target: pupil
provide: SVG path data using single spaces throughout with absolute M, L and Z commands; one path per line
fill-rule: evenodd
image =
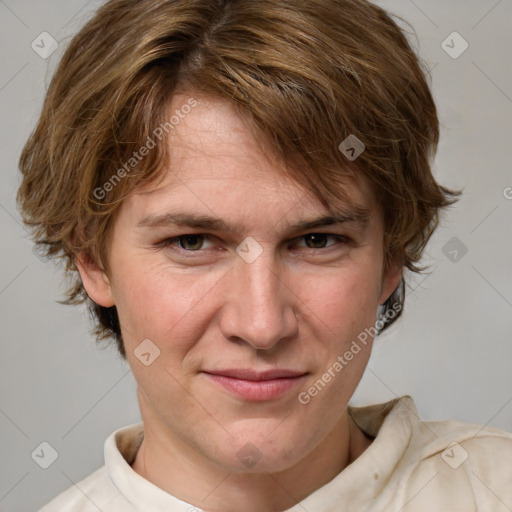
M 195 250 L 200 248 L 201 246 L 202 240 L 201 242 L 201 237 L 197 235 L 193 235 L 189 236 L 181 237 L 180 245 L 181 243 L 182 248 L 187 249 Z M 190 247 L 185 247 L 188 245 Z
M 311 242 L 313 246 L 312 248 L 316 248 L 323 247 L 325 244 L 326 239 L 326 235 L 318 234 L 309 234 L 311 235 L 307 235 L 307 241 Z

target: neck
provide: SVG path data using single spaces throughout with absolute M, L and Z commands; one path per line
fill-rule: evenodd
M 233 512 L 241 510 L 248 512 L 278 512 L 290 508 L 327 483 L 364 452 L 371 442 L 355 424 L 346 410 L 334 427 L 316 448 L 295 465 L 281 472 L 249 473 L 235 472 L 205 457 L 192 447 L 165 429 L 161 423 L 144 421 L 144 438 L 132 466 L 137 473 L 170 494 L 181 500 L 212 512 Z

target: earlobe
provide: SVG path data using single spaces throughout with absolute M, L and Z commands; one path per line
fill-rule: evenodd
M 109 278 L 102 268 L 88 256 L 82 254 L 75 257 L 75 262 L 79 272 L 84 287 L 89 297 L 96 303 L 104 307 L 110 307 L 116 305 L 113 297 Z
M 389 267 L 387 271 L 383 277 L 381 290 L 378 303 L 380 305 L 384 304 L 398 287 L 402 278 L 403 268 L 401 264 L 395 263 Z

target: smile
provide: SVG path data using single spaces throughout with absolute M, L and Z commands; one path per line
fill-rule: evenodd
M 294 388 L 302 383 L 308 372 L 300 372 L 289 370 L 271 370 L 264 372 L 259 372 L 252 370 L 217 370 L 203 372 L 209 379 L 230 393 L 242 399 L 252 401 L 267 401 L 279 398 L 289 392 Z

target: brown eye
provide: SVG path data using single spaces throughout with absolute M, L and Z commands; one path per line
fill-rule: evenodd
M 197 256 L 204 255 L 207 250 L 215 247 L 210 238 L 207 234 L 200 234 L 190 233 L 162 240 L 157 246 L 159 247 L 168 249 L 178 255 L 187 256 L 192 256 L 192 253 L 198 253 Z
M 201 249 L 202 245 L 204 241 L 204 235 L 196 235 L 193 234 L 189 235 L 185 235 L 178 237 L 179 245 L 182 249 L 187 250 L 195 251 Z
M 304 238 L 308 247 L 313 249 L 322 248 L 326 247 L 327 240 L 330 235 L 323 234 L 313 233 L 304 236 Z
M 347 237 L 340 235 L 324 233 L 310 233 L 299 237 L 296 247 L 315 250 L 322 249 L 328 249 L 336 245 L 340 248 L 344 245 L 348 245 L 350 241 Z

